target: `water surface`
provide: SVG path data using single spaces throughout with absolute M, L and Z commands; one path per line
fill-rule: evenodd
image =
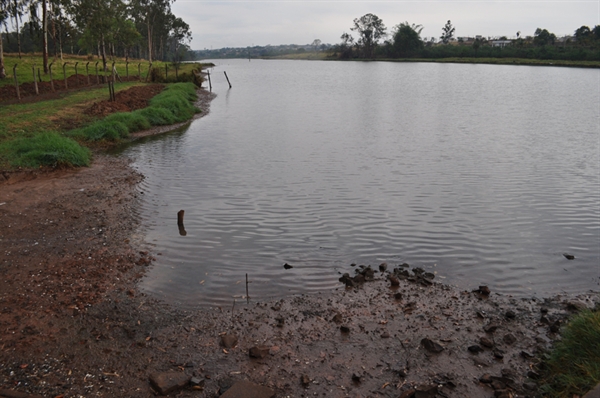
M 485 283 L 496 292 L 525 296 L 598 290 L 600 267 L 600 74 L 598 70 L 546 67 L 412 63 L 218 60 L 211 76 L 216 95 L 210 114 L 182 130 L 128 147 L 125 152 L 146 177 L 140 187 L 144 200 L 141 212 L 148 231 L 146 239 L 160 255 L 141 285 L 142 289 L 181 306 L 228 305 L 245 295 L 245 274 L 249 274 L 251 299 L 278 297 L 293 293 L 321 291 L 339 286 L 338 273 L 350 270 L 349 264 L 407 263 L 434 271 L 440 280 L 469 289 Z M 179 236 L 175 214 L 184 208 L 186 236 Z M 222 73 L 226 70 L 234 88 L 230 89 Z M 577 256 L 572 262 L 562 257 L 564 252 Z M 295 267 L 285 271 L 284 262 Z

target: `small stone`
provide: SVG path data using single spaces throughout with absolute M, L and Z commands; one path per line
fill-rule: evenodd
M 184 373 L 178 372 L 164 372 L 150 375 L 150 382 L 152 386 L 156 391 L 162 395 L 167 395 L 171 393 L 179 390 L 183 388 L 189 384 L 191 377 Z
M 478 345 L 472 345 L 468 347 L 468 351 L 472 352 L 470 353 L 475 353 L 475 354 L 480 352 L 484 350 Z
M 275 392 L 269 388 L 253 383 L 246 381 L 238 381 L 222 395 L 220 395 L 220 398 L 275 398 Z
M 575 258 L 575 256 L 571 254 L 567 253 L 563 253 L 563 255 L 566 259 L 570 260 L 574 260 Z
M 510 310 L 509 310 L 505 313 L 505 317 L 508 319 L 514 319 L 516 317 L 516 313 L 514 311 Z
M 488 384 L 492 383 L 493 380 L 491 375 L 489 374 L 483 374 L 479 379 L 479 381 L 483 383 Z
M 520 353 L 521 357 L 526 358 L 524 359 L 529 359 L 534 357 L 535 356 L 531 353 L 526 351 L 521 351 Z
M 402 298 L 402 293 L 398 292 L 394 294 L 394 298 L 397 300 L 401 300 Z
M 517 339 L 513 334 L 509 333 L 505 335 L 504 334 L 503 340 L 506 344 L 510 345 L 514 344 L 517 340 Z
M 261 359 L 264 358 L 269 355 L 270 350 L 270 346 L 255 346 L 249 349 L 249 356 L 253 358 L 257 358 Z
M 301 383 L 305 388 L 310 384 L 311 380 L 308 375 L 304 374 L 301 377 Z
M 489 296 L 491 292 L 491 291 L 488 286 L 479 286 L 479 293 L 480 293 L 485 296 Z
M 358 274 L 351 280 L 353 281 L 355 285 L 361 285 L 365 283 L 366 279 L 364 275 L 360 274 Z
M 381 338 L 388 339 L 386 338 L 390 338 L 390 334 L 386 331 L 381 334 Z
M 332 319 L 333 322 L 338 323 L 338 324 L 342 322 L 343 319 L 341 314 L 340 313 L 336 313 Z
M 409 389 L 404 391 L 400 394 L 399 398 L 413 398 L 416 391 L 415 389 Z
M 499 380 L 495 379 L 493 379 L 491 383 L 492 388 L 495 390 L 502 390 L 506 388 L 506 384 Z
M 205 383 L 205 379 L 201 379 L 196 377 L 192 377 L 190 380 L 190 385 L 193 387 L 204 387 Z
M 439 353 L 443 351 L 444 349 L 441 345 L 427 338 L 425 338 L 421 340 L 421 345 L 428 351 L 434 353 Z
M 484 331 L 487 333 L 492 333 L 496 331 L 498 327 L 498 325 L 494 323 L 491 323 L 485 326 L 484 327 Z
M 481 337 L 479 342 L 480 342 L 481 345 L 488 348 L 492 348 L 494 345 L 493 341 L 485 337 Z
M 293 268 L 293 266 L 288 264 L 289 263 L 285 263 L 283 267 L 285 268 L 283 269 L 287 269 L 285 270 Z
M 504 357 L 504 352 L 501 350 L 497 349 L 493 351 L 493 354 L 496 359 L 503 359 Z
M 386 271 L 387 269 L 387 263 L 383 263 L 379 265 L 379 269 L 382 273 Z
M 400 282 L 398 278 L 393 275 L 389 275 L 388 278 L 391 284 L 391 286 L 396 287 L 400 285 Z
M 523 382 L 523 387 L 525 390 L 534 391 L 538 388 L 537 387 L 536 383 L 529 382 L 525 382 L 524 384 Z
M 232 334 L 225 334 L 221 336 L 221 345 L 226 348 L 232 348 L 236 346 L 238 342 L 238 339 L 236 335 Z
M 348 326 L 344 325 L 343 325 L 339 327 L 341 328 L 340 329 L 341 333 L 347 334 L 350 333 L 350 328 Z

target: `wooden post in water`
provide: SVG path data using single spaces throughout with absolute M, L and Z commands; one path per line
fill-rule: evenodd
M 15 64 L 13 68 L 13 74 L 17 97 L 20 102 L 21 99 L 19 87 L 17 75 L 16 70 L 18 64 Z
M 230 82 L 226 72 L 224 71 L 225 76 L 229 85 L 229 88 L 232 88 L 232 86 Z
M 36 94 L 37 95 L 39 95 L 39 91 L 36 77 L 35 66 L 35 62 L 32 66 L 32 70 L 33 76 L 34 86 Z
M 66 68 L 67 62 L 63 63 L 63 71 L 64 79 L 65 89 L 68 89 L 67 77 L 66 72 Z
M 210 72 L 211 71 L 207 70 L 207 74 L 209 83 L 209 91 L 212 92 L 212 86 L 211 81 Z
M 184 210 L 180 210 L 177 214 L 177 223 L 179 231 L 179 234 L 182 236 L 186 236 L 187 234 L 186 229 L 185 231 L 183 220 L 184 222 Z
M 52 91 L 55 92 L 55 88 L 53 80 L 52 69 L 53 62 L 49 64 L 49 72 L 51 87 Z

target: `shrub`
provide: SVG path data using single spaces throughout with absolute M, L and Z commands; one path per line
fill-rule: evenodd
M 151 128 L 151 123 L 142 115 L 138 113 L 134 112 L 122 112 L 118 113 L 115 113 L 108 116 L 103 121 L 113 121 L 123 123 L 128 129 L 129 133 L 130 133 Z
M 91 153 L 89 149 L 82 147 L 72 139 L 64 137 L 56 133 L 50 132 L 41 134 L 28 138 L 24 137 L 5 142 L 0 145 L 0 155 L 9 159 L 11 165 L 17 167 L 37 167 L 41 165 L 54 167 L 59 166 L 88 166 L 90 161 Z
M 89 141 L 99 141 L 104 140 L 111 141 L 115 141 L 121 138 L 125 138 L 129 136 L 129 131 L 126 125 L 119 121 L 109 121 L 101 120 L 91 124 L 89 126 L 74 130 L 68 134 L 72 136 L 82 138 Z

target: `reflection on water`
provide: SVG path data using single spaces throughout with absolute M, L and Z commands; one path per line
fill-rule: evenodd
M 537 295 L 598 289 L 600 254 L 600 207 L 598 109 L 597 70 L 516 66 L 327 62 L 222 60 L 212 75 L 213 92 L 218 95 L 211 105 L 211 113 L 183 130 L 128 147 L 125 152 L 146 177 L 140 188 L 145 192 L 142 214 L 148 229 L 147 241 L 155 246 L 158 260 L 142 283 L 142 289 L 183 306 L 226 304 L 245 295 L 244 275 L 249 274 L 252 299 L 330 289 L 338 285 L 338 272 L 348 272 L 350 264 L 407 263 L 433 271 L 438 279 L 467 288 L 486 283 L 495 291 L 519 295 Z M 185 209 L 185 236 L 177 226 L 177 211 Z M 235 84 L 230 90 L 222 72 L 226 71 Z M 570 252 L 577 257 L 571 262 L 561 255 Z

